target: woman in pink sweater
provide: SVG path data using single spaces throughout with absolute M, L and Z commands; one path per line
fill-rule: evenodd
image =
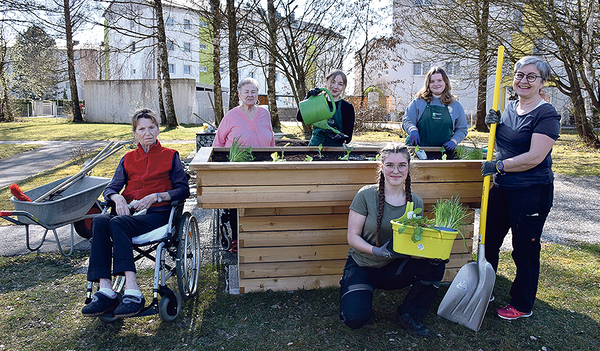
M 241 105 L 229 111 L 224 117 L 219 126 L 212 147 L 230 147 L 235 139 L 239 138 L 238 143 L 246 147 L 264 147 L 275 146 L 275 142 L 271 122 L 270 115 L 267 109 L 256 105 L 258 98 L 258 82 L 252 78 L 246 78 L 241 80 L 238 86 L 238 94 Z

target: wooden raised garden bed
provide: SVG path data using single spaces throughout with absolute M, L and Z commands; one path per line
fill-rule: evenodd
M 338 286 L 349 247 L 346 239 L 349 204 L 362 186 L 375 183 L 377 161 L 321 161 L 253 162 L 211 162 L 228 153 L 228 148 L 202 147 L 189 166 L 196 171 L 198 188 L 197 195 L 198 206 L 202 208 L 238 208 L 239 220 L 238 260 L 240 294 L 255 291 L 309 289 L 328 286 Z M 482 185 L 481 161 L 437 160 L 414 160 L 411 174 L 413 191 L 423 198 L 427 212 L 438 199 L 459 195 L 463 203 L 472 208 L 479 208 Z M 444 279 L 451 282 L 461 266 L 471 261 L 474 216 L 472 210 L 465 231 L 467 251 L 460 236 L 456 239 Z M 379 147 L 357 147 L 351 154 L 356 156 L 374 157 Z M 316 147 L 286 147 L 285 158 L 295 153 L 316 152 Z M 281 152 L 281 147 L 252 149 L 254 155 Z M 345 154 L 344 148 L 324 148 L 323 154 L 333 152 L 340 156 Z

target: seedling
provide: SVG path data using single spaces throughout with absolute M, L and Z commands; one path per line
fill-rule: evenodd
M 349 159 L 350 154 L 354 149 L 354 147 L 350 147 L 345 144 L 344 143 L 344 147 L 346 151 L 346 155 L 345 156 L 341 156 L 337 159 L 342 160 L 348 161 Z
M 306 162 L 311 162 L 313 161 L 313 157 L 312 157 L 308 155 L 307 154 L 304 160 Z
M 281 156 L 280 158 L 277 152 L 273 152 L 271 155 L 273 162 L 283 162 L 287 161 L 284 158 L 284 151 L 286 147 L 290 145 L 289 141 L 288 143 L 284 145 L 281 149 Z
M 406 227 L 404 226 L 413 226 L 414 230 L 411 239 L 415 243 L 421 240 L 424 229 L 422 228 L 427 228 L 434 229 L 433 220 L 419 215 L 422 211 L 422 208 L 418 208 L 413 211 L 408 211 L 406 218 L 400 218 L 394 221 L 401 225 L 398 230 L 398 234 L 402 233 Z
M 322 152 L 323 146 L 324 145 L 320 144 L 319 145 L 317 148 L 317 150 L 319 158 L 323 158 L 323 156 L 321 152 Z

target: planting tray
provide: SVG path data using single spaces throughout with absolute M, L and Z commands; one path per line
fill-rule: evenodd
M 393 229 L 393 250 L 398 253 L 419 257 L 445 260 L 449 258 L 455 239 L 459 231 L 451 231 L 427 228 L 423 228 L 422 239 L 414 243 L 412 239 L 415 227 L 413 226 L 397 224 L 393 219 L 391 222 Z M 398 232 L 403 229 L 401 233 Z

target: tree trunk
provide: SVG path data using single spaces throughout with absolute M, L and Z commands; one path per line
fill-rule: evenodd
M 9 122 L 14 121 L 14 117 L 11 110 L 10 105 L 10 101 L 8 95 L 8 83 L 6 77 L 8 64 L 6 63 L 7 47 L 2 31 L 0 31 L 0 86 L 2 90 L 2 95 L 0 98 L 0 122 Z
M 160 56 L 160 61 L 162 69 L 162 74 L 164 85 L 167 121 L 166 128 L 171 129 L 177 128 L 178 124 L 174 106 L 170 79 L 170 75 L 168 67 L 168 55 L 166 43 L 166 37 L 165 30 L 162 7 L 162 0 L 154 0 L 154 6 L 156 14 L 157 26 L 158 48 L 158 52 Z
M 267 85 L 268 105 L 271 117 L 271 122 L 274 132 L 281 132 L 281 125 L 278 113 L 276 97 L 276 58 L 275 54 L 277 49 L 277 42 L 276 44 L 277 37 L 276 33 L 277 31 L 276 14 L 274 4 L 274 0 L 268 0 L 267 3 L 268 9 L 269 31 L 269 58 L 267 76 Z
M 239 81 L 238 64 L 239 51 L 237 33 L 237 21 L 234 0 L 227 0 L 227 7 L 226 5 L 229 40 L 229 48 L 228 55 L 229 65 L 230 87 L 229 109 L 233 109 L 239 105 L 239 98 L 237 92 L 237 86 Z
M 164 104 L 162 84 L 163 84 L 161 71 L 162 69 L 161 61 L 160 59 L 160 55 L 157 55 L 157 83 L 159 102 L 159 108 L 160 122 L 163 126 L 167 125 L 166 110 L 165 112 Z
M 221 62 L 220 58 L 221 54 L 220 48 L 221 42 L 220 31 L 222 24 L 222 18 L 220 8 L 220 0 L 211 0 L 211 4 L 214 9 L 213 20 L 212 18 L 213 36 L 213 70 L 214 92 L 214 105 L 213 107 L 214 111 L 215 125 L 218 126 L 224 117 L 222 92 L 220 68 Z
M 570 97 L 573 104 L 575 125 L 579 136 L 585 144 L 591 147 L 600 148 L 600 142 L 598 138 L 595 134 L 590 119 L 587 118 L 585 105 L 585 101 L 583 97 L 582 92 L 577 73 L 572 68 L 565 65 L 565 68 L 571 84 L 571 88 Z
M 482 4 L 481 20 L 480 25 L 477 29 L 478 43 L 478 90 L 477 94 L 476 121 L 475 129 L 478 131 L 485 132 L 490 131 L 485 123 L 487 95 L 487 84 L 489 64 L 487 54 L 489 29 L 488 25 L 489 21 L 489 1 L 485 0 Z
M 75 70 L 72 27 L 69 0 L 64 0 L 63 4 L 65 25 L 67 52 L 68 73 L 70 86 L 73 117 L 73 122 L 83 122 L 79 100 Z

